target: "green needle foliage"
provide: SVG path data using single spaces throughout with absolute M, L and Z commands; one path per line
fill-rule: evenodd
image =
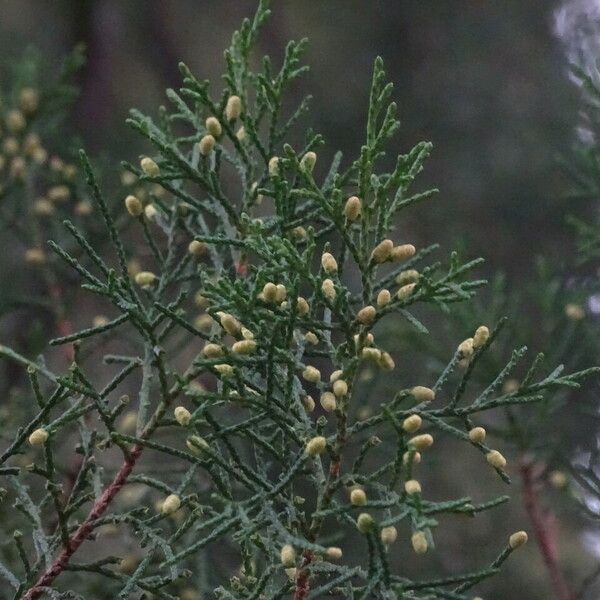
M 566 172 L 570 175 L 573 183 L 572 200 L 584 206 L 588 215 L 584 218 L 570 218 L 579 236 L 579 258 L 582 263 L 597 260 L 600 255 L 600 235 L 598 226 L 596 210 L 597 202 L 600 196 L 600 147 L 597 139 L 600 134 L 600 89 L 596 79 L 579 66 L 571 65 L 571 76 L 580 89 L 581 103 L 579 135 L 568 157 L 563 157 L 561 163 Z
M 68 245 L 69 239 L 60 221 L 66 217 L 72 219 L 85 237 L 98 240 L 96 220 L 91 217 L 93 209 L 86 186 L 76 165 L 77 155 L 65 142 L 64 119 L 68 107 L 78 94 L 71 81 L 83 62 L 82 52 L 78 49 L 68 56 L 58 74 L 52 76 L 37 53 L 29 51 L 10 64 L 10 68 L 0 82 L 0 225 L 8 251 L 4 254 L 0 296 L 0 315 L 14 314 L 16 310 L 27 314 L 27 325 L 19 336 L 27 342 L 27 349 L 36 353 L 43 349 L 49 337 L 58 330 L 64 333 L 69 329 L 68 309 L 79 286 L 59 261 L 53 259 L 46 247 L 47 238 L 52 238 Z M 50 326 L 51 334 L 39 336 L 41 323 Z
M 387 331 L 380 341 L 401 354 L 411 351 L 421 354 L 422 373 L 433 375 L 442 368 L 446 358 L 444 350 L 460 332 L 471 330 L 484 321 L 502 323 L 502 334 L 482 359 L 470 377 L 471 388 L 484 389 L 494 380 L 494 389 L 504 392 L 516 391 L 529 370 L 528 352 L 536 352 L 535 361 L 540 369 L 545 365 L 563 365 L 563 370 L 578 371 L 595 362 L 598 352 L 597 333 L 586 308 L 589 290 L 573 277 L 573 268 L 552 264 L 539 256 L 528 282 L 519 287 L 512 285 L 504 275 L 498 275 L 474 301 L 456 306 L 443 324 L 437 339 L 421 333 L 402 320 Z M 574 456 L 596 436 L 594 423 L 582 426 L 596 410 L 596 391 L 589 384 L 585 389 L 560 386 L 548 392 L 542 402 L 522 410 L 509 406 L 505 410 L 490 415 L 485 427 L 505 443 L 510 442 L 517 454 L 532 456 L 550 469 L 567 468 Z M 563 418 L 560 434 L 555 429 L 555 420 Z M 526 348 L 531 341 L 535 346 Z M 509 321 L 504 315 L 512 315 Z
M 2 345 L 0 355 L 27 367 L 36 413 L 9 438 L 0 459 L 7 499 L 17 508 L 0 572 L 15 598 L 102 596 L 111 597 L 194 598 L 202 594 L 223 599 L 334 598 L 472 599 L 472 588 L 496 573 L 513 550 L 527 541 L 524 531 L 513 535 L 472 572 L 412 578 L 395 558 L 399 551 L 433 552 L 439 515 L 475 515 L 503 504 L 507 497 L 490 497 L 480 504 L 467 497 L 432 501 L 416 479 L 434 451 L 453 439 L 471 446 L 490 466 L 490 475 L 509 481 L 503 454 L 487 445 L 484 431 L 475 428 L 475 420 L 488 411 L 540 402 L 548 391 L 560 386 L 576 387 L 589 371 L 566 375 L 559 369 L 539 376 L 535 360 L 517 390 L 501 392 L 502 370 L 481 393 L 470 393 L 469 380 L 498 335 L 483 326 L 461 343 L 431 381 L 394 380 L 394 359 L 378 341 L 378 333 L 395 313 L 425 332 L 412 307 L 425 304 L 445 310 L 470 299 L 483 282 L 468 275 L 480 261 L 431 262 L 434 247 L 417 250 L 394 232 L 401 213 L 434 193 L 410 191 L 432 147 L 424 142 L 386 166 L 385 149 L 400 126 L 380 58 L 375 62 L 364 143 L 356 160 L 345 161 L 339 152 L 322 172 L 315 153 L 325 142 L 312 130 L 293 148 L 292 129 L 308 109 L 308 98 L 290 111 L 284 94 L 306 69 L 299 61 L 305 42 L 289 42 L 279 70 L 266 56 L 256 68 L 251 50 L 269 11 L 263 0 L 253 20 L 245 21 L 226 53 L 225 89 L 218 98 L 182 64 L 183 88 L 166 92 L 174 108 L 161 110 L 157 121 L 133 110 L 129 123 L 152 143 L 155 154 L 125 167 L 143 183 L 164 189 L 147 204 L 130 194 L 125 202 L 130 228 L 119 228 L 85 153 L 82 162 L 96 207 L 105 221 L 113 252 L 101 257 L 71 222 L 65 222 L 83 258 L 51 242 L 51 249 L 80 276 L 83 288 L 111 306 L 115 316 L 102 324 L 52 340 L 54 346 L 74 345 L 74 363 L 59 375 L 40 358 L 31 360 Z M 395 387 L 369 415 L 365 411 L 365 372 L 375 369 Z M 131 275 L 131 257 L 140 259 L 143 269 Z M 22 468 L 22 453 L 31 453 L 32 463 Z M 117 331 L 122 341 L 106 352 Z M 63 479 L 68 463 L 72 477 L 67 485 Z M 395 360 L 411 361 L 409 353 Z
M 570 153 L 560 161 L 572 180 L 572 199 L 582 205 L 588 215 L 584 218 L 572 216 L 570 220 L 578 236 L 578 262 L 589 270 L 588 277 L 577 282 L 591 309 L 588 319 L 587 335 L 593 337 L 593 342 L 597 347 L 597 317 L 598 281 L 597 260 L 600 255 L 600 229 L 597 216 L 597 207 L 600 196 L 600 147 L 599 143 L 600 127 L 600 90 L 594 70 L 571 64 L 571 76 L 579 89 L 581 102 L 579 134 Z M 586 417 L 591 424 L 592 431 L 568 466 L 574 484 L 568 487 L 584 517 L 592 523 L 596 523 L 599 515 L 598 502 L 600 495 L 600 442 L 596 436 L 597 414 L 597 403 L 595 399 L 588 407 Z M 589 591 L 594 592 L 600 573 L 597 567 L 582 583 L 578 592 L 578 597 L 584 597 Z

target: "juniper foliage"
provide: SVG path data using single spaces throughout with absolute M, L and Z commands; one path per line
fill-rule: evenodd
M 598 111 L 600 104 L 600 91 L 595 66 L 570 64 L 570 77 L 579 89 L 581 105 L 579 113 L 580 123 L 576 131 L 577 136 L 570 152 L 561 158 L 561 164 L 571 179 L 572 185 L 570 198 L 580 210 L 578 216 L 572 215 L 568 218 L 577 235 L 578 249 L 576 258 L 585 275 L 576 279 L 576 286 L 585 299 L 587 335 L 593 342 L 593 352 L 597 353 L 597 317 L 596 303 L 598 291 L 598 276 L 596 264 L 600 251 L 600 232 L 596 211 L 597 203 L 600 196 L 600 170 L 598 166 L 599 154 L 600 117 Z M 600 445 L 596 433 L 596 417 L 597 407 L 596 398 L 590 403 L 583 406 L 584 416 L 590 423 L 590 435 L 583 438 L 567 466 L 570 477 L 564 484 L 584 518 L 593 523 L 598 519 L 597 501 L 600 496 Z M 596 568 L 581 582 L 576 597 L 585 597 L 596 592 L 600 569 Z
M 591 206 L 593 212 L 600 194 L 599 146 L 598 141 L 600 133 L 600 88 L 595 75 L 576 65 L 571 65 L 571 77 L 579 88 L 581 101 L 580 120 L 577 138 L 570 153 L 561 158 L 561 164 L 573 182 L 571 197 L 574 204 L 582 205 L 588 213 Z M 593 213 L 583 218 L 569 217 L 578 235 L 580 262 L 585 263 L 597 259 L 600 253 L 600 236 L 598 232 L 597 216 Z
M 92 207 L 85 184 L 76 165 L 77 156 L 69 146 L 64 131 L 64 116 L 78 93 L 72 81 L 84 62 L 82 48 L 77 48 L 64 61 L 58 73 L 53 73 L 35 50 L 28 50 L 10 64 L 10 69 L 0 84 L 0 223 L 7 248 L 0 297 L 0 314 L 4 316 L 19 313 L 27 315 L 27 327 L 19 335 L 27 341 L 29 351 L 37 353 L 44 349 L 48 336 L 41 331 L 48 322 L 65 333 L 68 328 L 68 311 L 79 285 L 61 263 L 53 260 L 46 248 L 46 239 L 51 238 L 69 244 L 68 236 L 59 221 L 66 216 L 75 222 L 81 234 L 99 243 L 102 237 L 91 216 Z
M 51 250 L 79 275 L 83 289 L 110 305 L 115 315 L 109 322 L 51 340 L 53 346 L 73 345 L 75 359 L 66 372 L 56 372 L 40 357 L 30 359 L 2 345 L 0 355 L 25 367 L 31 382 L 33 414 L 5 444 L 0 460 L 7 498 L 19 512 L 0 570 L 14 598 L 83 597 L 97 579 L 110 598 L 149 596 L 170 599 L 192 592 L 226 599 L 339 598 L 468 599 L 473 588 L 496 572 L 525 536 L 498 543 L 497 554 L 472 572 L 414 579 L 400 569 L 396 546 L 432 551 L 439 514 L 476 515 L 506 502 L 506 495 L 476 503 L 469 497 L 431 501 L 415 479 L 434 451 L 452 439 L 468 444 L 490 464 L 490 472 L 509 482 L 502 454 L 468 435 L 478 418 L 489 411 L 540 402 L 548 391 L 560 386 L 575 387 L 590 372 L 538 374 L 535 360 L 517 390 L 499 391 L 505 368 L 483 390 L 473 394 L 468 382 L 498 336 L 484 328 L 463 342 L 432 381 L 393 381 L 394 360 L 377 339 L 393 314 L 425 333 L 426 327 L 413 314 L 414 307 L 429 305 L 449 312 L 455 303 L 468 301 L 484 282 L 470 277 L 479 260 L 464 262 L 454 253 L 447 264 L 431 261 L 435 246 L 415 252 L 396 232 L 403 212 L 434 193 L 411 191 L 432 146 L 422 142 L 384 169 L 386 149 L 400 125 L 380 58 L 375 61 L 364 143 L 357 158 L 346 162 L 338 152 L 323 173 L 315 163 L 323 138 L 310 130 L 296 150 L 286 141 L 309 105 L 308 98 L 289 110 L 284 93 L 307 70 L 300 60 L 305 41 L 289 43 L 279 70 L 267 56 L 254 68 L 253 47 L 270 10 L 262 0 L 253 19 L 245 21 L 226 52 L 225 89 L 218 98 L 182 64 L 182 89 L 166 92 L 173 108 L 161 110 L 156 121 L 134 110 L 128 123 L 154 145 L 154 155 L 126 168 L 144 184 L 163 188 L 144 208 L 129 198 L 130 229 L 118 228 L 90 162 L 82 152 L 83 169 L 112 244 L 112 253 L 102 257 L 70 221 L 64 223 L 83 254 L 81 258 L 50 241 Z M 370 415 L 365 410 L 365 372 L 375 369 L 397 387 L 394 393 L 378 399 Z M 131 276 L 129 258 L 144 255 L 147 270 Z M 135 407 L 135 424 L 122 425 L 128 402 Z M 101 538 L 116 530 L 122 537 L 108 549 Z M 117 333 L 122 334 L 118 353 L 104 350 Z M 33 464 L 21 467 L 29 443 L 33 446 Z M 140 544 L 124 556 L 128 535 Z M 135 506 L 121 501 L 134 488 Z M 354 544 L 362 548 L 357 561 L 351 551 Z M 133 402 L 122 393 L 135 388 Z M 99 356 L 113 375 L 99 368 Z M 517 349 L 508 366 L 522 355 Z
M 597 439 L 597 407 L 596 376 L 581 387 L 562 386 L 547 390 L 544 399 L 533 406 L 508 406 L 502 410 L 478 417 L 477 424 L 487 430 L 487 438 L 496 440 L 510 459 L 515 480 L 516 511 L 522 510 L 526 517 L 524 525 L 532 537 L 547 573 L 547 579 L 556 597 L 593 598 L 593 585 L 600 572 L 594 567 L 575 575 L 572 570 L 582 568 L 582 555 L 568 557 L 566 540 L 552 526 L 559 514 L 563 524 L 578 512 L 582 486 L 586 495 L 591 494 L 597 473 Z M 526 283 L 517 286 L 504 276 L 497 276 L 485 291 L 472 302 L 456 306 L 444 323 L 445 333 L 435 339 L 414 333 L 405 325 L 392 327 L 381 342 L 402 355 L 409 351 L 423 358 L 416 363 L 424 365 L 419 372 L 435 374 L 445 360 L 440 337 L 449 338 L 470 329 L 483 320 L 499 320 L 507 313 L 511 320 L 503 320 L 503 333 L 481 359 L 470 379 L 471 390 L 485 390 L 491 383 L 500 394 L 518 391 L 529 368 L 525 344 L 533 340 L 536 363 L 540 369 L 545 365 L 562 364 L 565 371 L 577 371 L 597 362 L 598 347 L 597 334 L 592 315 L 586 309 L 589 292 L 573 275 L 575 256 L 570 265 L 560 265 L 539 257 L 535 271 Z M 442 464 L 434 473 L 443 488 L 451 483 L 454 473 L 448 473 Z M 570 527 L 571 535 L 580 535 L 579 528 L 586 528 L 586 520 L 575 520 Z M 584 512 L 593 508 L 593 501 L 584 504 Z M 589 464 L 582 465 L 582 456 L 591 458 Z M 468 458 L 461 454 L 455 461 L 464 461 Z M 582 584 L 574 585 L 573 580 L 580 580 Z M 517 348 L 507 362 L 515 344 Z
M 448 316 L 437 337 L 422 335 L 404 322 L 390 328 L 380 340 L 397 353 L 405 353 L 411 350 L 422 357 L 418 364 L 425 364 L 424 372 L 433 375 L 445 364 L 444 348 L 462 332 L 474 329 L 478 323 L 487 321 L 501 323 L 503 333 L 483 357 L 471 376 L 470 383 L 473 388 L 484 390 L 493 379 L 496 390 L 505 392 L 517 390 L 529 368 L 527 357 L 533 352 L 540 369 L 545 365 L 563 365 L 563 371 L 580 371 L 594 363 L 598 351 L 597 336 L 588 307 L 589 289 L 573 276 L 575 264 L 554 264 L 539 255 L 527 282 L 518 286 L 504 274 L 498 274 L 473 301 L 457 305 Z M 544 478 L 554 469 L 568 467 L 577 451 L 595 437 L 595 426 L 581 427 L 594 410 L 597 395 L 592 385 L 583 388 L 557 387 L 547 393 L 544 399 L 534 407 L 511 407 L 491 414 L 483 424 L 500 439 L 512 446 L 518 455 L 532 457 L 545 465 Z M 566 415 L 571 422 L 562 421 L 561 432 L 555 431 L 554 422 Z M 516 345 L 518 349 L 508 361 Z

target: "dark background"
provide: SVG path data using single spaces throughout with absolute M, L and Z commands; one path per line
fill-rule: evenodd
M 390 79 L 396 83 L 395 94 L 403 124 L 396 151 L 401 154 L 422 139 L 433 141 L 435 150 L 420 181 L 420 188 L 438 187 L 441 193 L 431 202 L 410 212 L 399 225 L 404 237 L 420 246 L 438 240 L 446 250 L 460 246 L 470 256 L 485 256 L 484 275 L 506 270 L 511 286 L 518 287 L 531 281 L 536 254 L 557 262 L 573 260 L 573 232 L 566 223 L 567 214 L 592 214 L 595 206 L 567 200 L 570 182 L 558 165 L 557 156 L 567 155 L 574 140 L 579 102 L 578 90 L 568 78 L 564 47 L 554 33 L 554 12 L 560 4 L 541 0 L 508 0 L 501 2 L 478 0 L 334 0 L 306 2 L 275 0 L 273 14 L 259 42 L 261 52 L 279 56 L 288 38 L 310 37 L 306 60 L 312 66 L 301 91 L 314 94 L 313 109 L 308 123 L 324 134 L 328 146 L 320 153 L 324 160 L 340 147 L 352 159 L 361 145 L 373 58 L 383 56 Z M 177 61 L 184 60 L 199 78 L 211 78 L 217 87 L 223 69 L 222 52 L 242 18 L 253 14 L 254 0 L 3 0 L 0 6 L 0 57 L 7 61 L 29 45 L 39 48 L 52 64 L 79 42 L 87 44 L 89 60 L 79 79 L 83 93 L 66 125 L 69 134 L 78 134 L 86 148 L 112 162 L 135 158 L 145 147 L 124 122 L 131 106 L 153 113 L 164 100 L 164 87 L 178 87 Z M 539 557 L 532 546 L 521 560 L 511 562 L 502 580 L 492 585 L 486 600 L 506 598 L 540 599 L 550 597 Z M 520 516 L 503 510 L 480 518 L 479 525 L 450 523 L 441 548 L 491 555 L 503 541 L 494 539 L 498 519 L 507 519 L 518 528 Z M 564 523 L 560 533 L 568 575 L 579 574 L 594 562 L 581 535 L 572 534 Z M 450 572 L 472 564 L 455 557 L 427 557 L 427 565 Z M 445 476 L 463 478 L 465 466 L 463 462 Z M 458 485 L 449 492 L 464 493 L 464 486 Z M 494 549 L 487 548 L 491 535 Z
M 459 239 L 474 254 L 486 256 L 491 268 L 509 269 L 519 276 L 528 273 L 531 251 L 561 257 L 571 233 L 564 227 L 566 182 L 555 162 L 556 154 L 569 151 L 577 109 L 577 91 L 567 79 L 565 53 L 553 33 L 553 2 L 531 0 L 502 2 L 439 0 L 433 2 L 338 0 L 323 2 L 278 1 L 274 3 L 274 13 L 260 42 L 261 50 L 277 55 L 289 38 L 310 37 L 307 59 L 312 68 L 303 88 L 315 96 L 311 121 L 332 147 L 355 153 L 361 142 L 369 80 L 374 56 L 381 54 L 395 88 L 403 125 L 398 151 L 422 139 L 433 141 L 435 149 L 422 181 L 441 190 L 434 207 L 415 213 L 409 229 L 419 240 L 446 238 L 454 246 Z M 58 58 L 80 40 L 89 48 L 89 64 L 82 77 L 83 94 L 71 123 L 91 150 L 107 152 L 119 159 L 134 155 L 139 141 L 133 133 L 124 134 L 126 112 L 132 105 L 152 112 L 164 99 L 163 88 L 179 85 L 178 60 L 186 62 L 198 76 L 217 80 L 222 70 L 222 52 L 234 28 L 254 10 L 253 0 L 68 1 L 4 0 L 0 22 L 0 56 L 8 56 L 29 43 Z

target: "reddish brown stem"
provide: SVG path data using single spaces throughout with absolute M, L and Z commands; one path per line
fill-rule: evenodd
M 305 600 L 310 588 L 309 571 L 306 567 L 312 562 L 314 555 L 312 551 L 306 550 L 303 554 L 303 563 L 302 567 L 299 571 L 296 581 L 295 594 L 294 592 L 293 600 Z
M 292 600 L 304 600 L 310 589 L 310 572 L 306 567 L 312 562 L 314 555 L 313 551 L 306 550 L 303 554 L 303 563 L 297 574 L 295 585 L 295 592 Z M 328 504 L 334 489 L 333 484 L 340 477 L 341 461 L 339 457 L 331 462 L 329 469 L 329 478 L 324 497 L 326 504 Z M 309 537 L 313 541 L 315 536 L 316 527 L 314 523 Z
M 68 542 L 54 562 L 40 577 L 35 585 L 29 589 L 22 600 L 35 600 L 41 597 L 44 592 L 43 588 L 49 586 L 68 564 L 71 557 L 88 537 L 92 531 L 97 520 L 106 510 L 116 495 L 126 482 L 142 452 L 142 446 L 136 444 L 126 457 L 122 465 L 113 480 L 94 504 L 86 518 L 70 538 Z
M 565 580 L 558 561 L 558 548 L 555 531 L 551 524 L 550 514 L 544 514 L 540 506 L 536 488 L 536 476 L 534 472 L 535 465 L 529 461 L 523 461 L 520 468 L 523 490 L 523 498 L 524 506 L 532 525 L 535 538 L 550 578 L 555 597 L 559 600 L 574 600 L 574 595 L 570 590 Z

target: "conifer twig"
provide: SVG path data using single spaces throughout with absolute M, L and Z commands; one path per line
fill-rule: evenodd
M 539 502 L 536 478 L 536 465 L 530 460 L 523 458 L 519 467 L 522 484 L 523 503 L 532 526 L 535 539 L 545 564 L 554 593 L 557 600 L 575 600 L 565 580 L 558 559 L 558 545 L 554 528 L 550 521 L 552 517 L 549 513 L 543 514 Z

